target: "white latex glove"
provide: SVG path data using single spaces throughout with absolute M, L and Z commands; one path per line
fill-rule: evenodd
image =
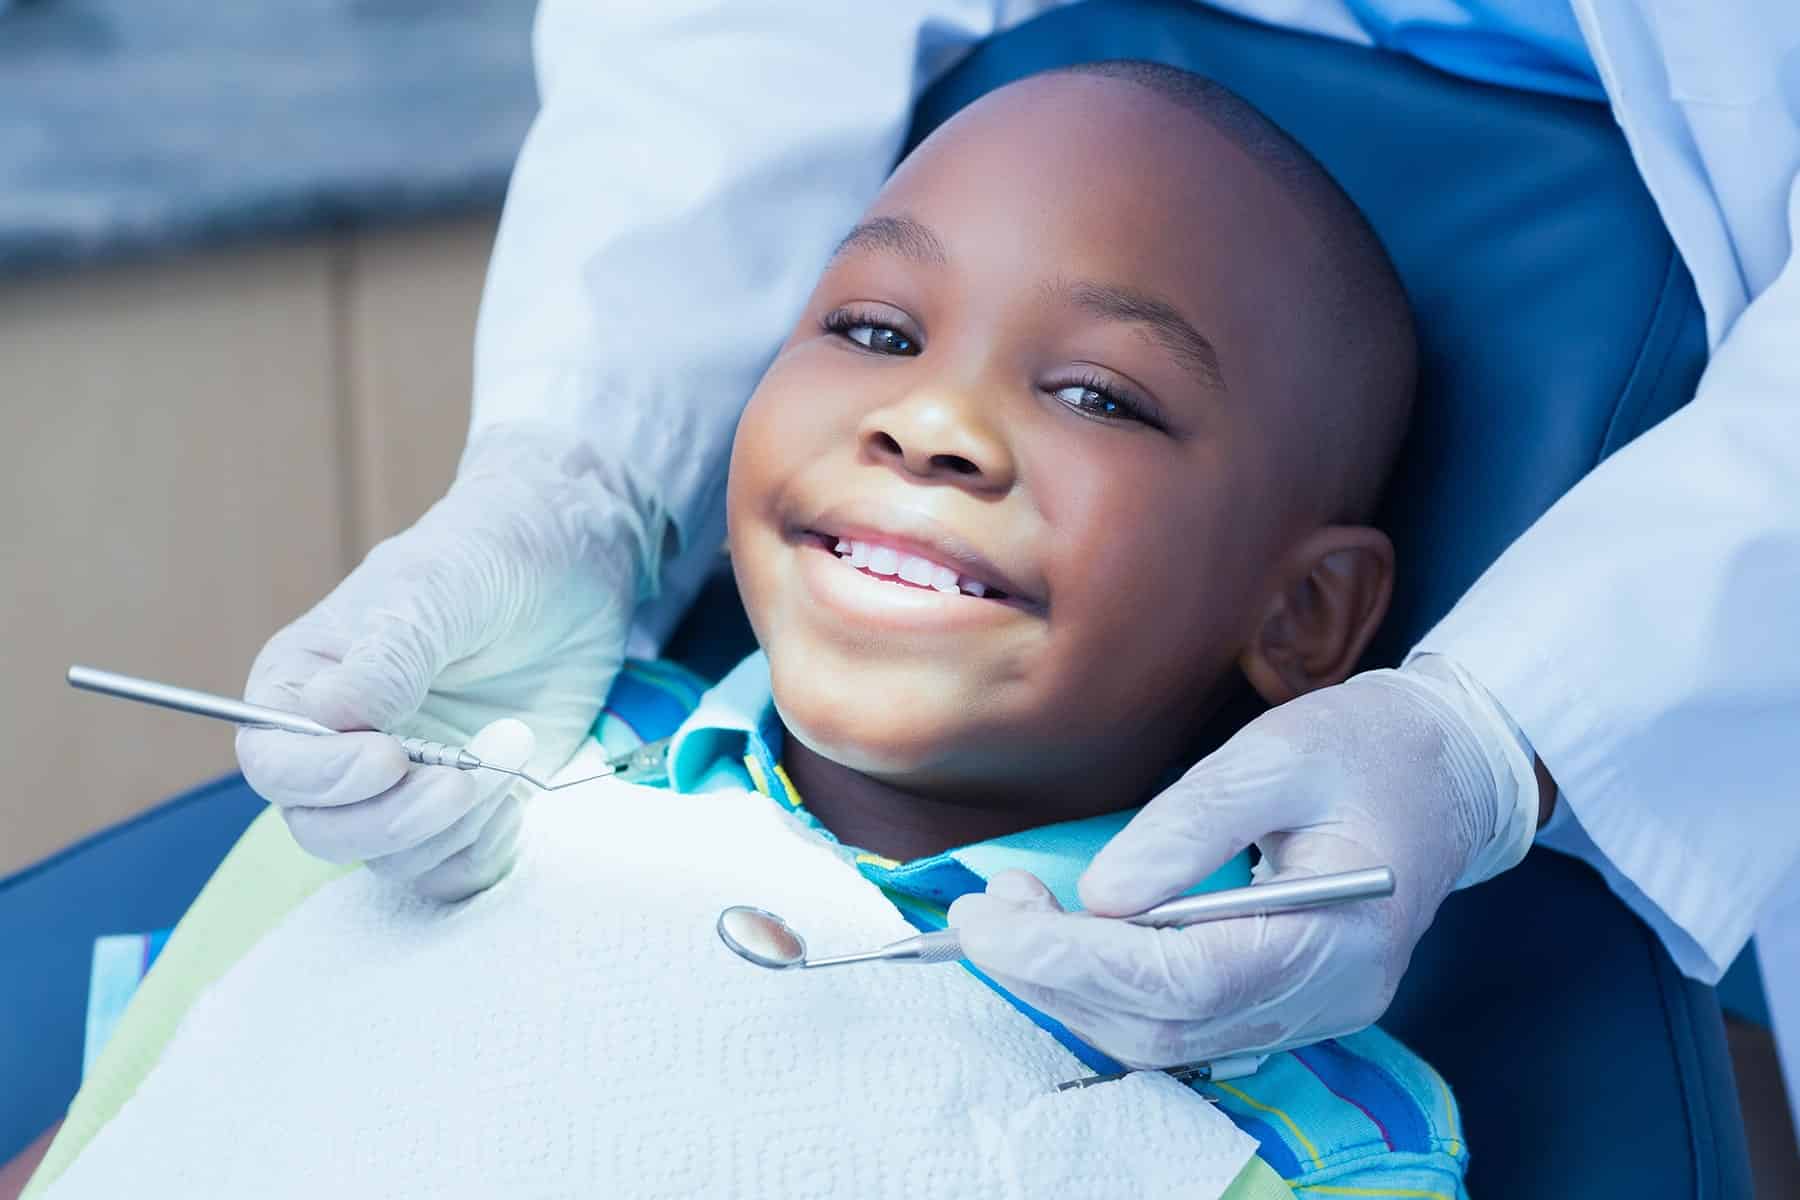
M 301 847 L 332 862 L 362 861 L 380 874 L 412 882 L 423 895 L 455 900 L 492 884 L 508 870 L 516 846 L 516 813 L 504 803 L 509 776 L 409 764 L 392 734 L 463 744 L 500 717 L 519 716 L 536 736 L 526 750 L 532 772 L 542 775 L 564 764 L 588 732 L 620 663 L 631 613 L 650 588 L 666 522 L 621 469 L 563 432 L 513 428 L 489 430 L 472 442 L 450 491 L 411 528 L 379 545 L 323 602 L 269 640 L 251 668 L 245 699 L 299 713 L 338 730 L 383 730 L 314 737 L 267 730 L 241 730 L 236 744 L 240 766 L 253 789 L 278 806 Z
M 1395 871 L 1396 893 L 1388 899 L 1162 931 L 1067 913 L 1028 875 L 1007 872 L 991 881 L 988 892 L 960 898 L 947 915 L 971 961 L 1027 1002 L 1051 1014 L 1098 1048 L 1131 1066 L 1164 1066 L 1289 1048 L 1367 1027 L 1387 1008 L 1416 944 L 1448 893 L 1517 865 L 1537 828 L 1538 790 L 1529 746 L 1495 701 L 1451 662 L 1431 655 L 1394 670 L 1374 671 L 1292 701 L 1260 716 L 1151 803 L 1101 851 L 1080 882 L 1081 900 L 1092 913 L 1123 917 L 1183 893 L 1253 842 L 1263 851 L 1254 883 L 1384 865 Z

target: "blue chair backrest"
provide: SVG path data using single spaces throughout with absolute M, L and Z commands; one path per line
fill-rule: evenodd
M 1416 419 L 1380 519 L 1396 542 L 1401 570 L 1392 611 L 1370 655 L 1370 665 L 1392 664 L 1542 512 L 1597 463 L 1690 398 L 1707 354 L 1701 312 L 1690 281 L 1605 107 L 1464 82 L 1399 56 L 1247 23 L 1181 0 L 1092 1 L 1047 15 L 984 43 L 920 99 L 908 148 L 981 93 L 1037 71 L 1074 62 L 1126 58 L 1157 60 L 1214 78 L 1249 99 L 1312 151 L 1360 205 L 1386 245 L 1410 294 L 1421 327 L 1422 379 Z M 1429 1058 L 1457 1089 L 1472 1150 L 1470 1187 L 1474 1195 L 1736 1197 L 1749 1194 L 1747 1157 L 1715 998 L 1675 970 L 1655 938 L 1581 864 L 1538 850 L 1517 871 L 1450 900 L 1419 950 L 1384 1026 Z

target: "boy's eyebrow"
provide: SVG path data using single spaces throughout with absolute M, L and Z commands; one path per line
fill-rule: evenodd
M 905 216 L 875 217 L 859 224 L 846 235 L 833 252 L 834 258 L 851 248 L 884 249 L 927 265 L 944 265 L 947 261 L 947 255 L 939 238 L 928 226 Z
M 1061 281 L 1049 287 L 1053 297 L 1082 308 L 1102 319 L 1143 325 L 1208 388 L 1224 391 L 1225 385 L 1217 353 L 1211 342 L 1187 321 L 1172 304 L 1150 293 L 1124 286 L 1084 281 Z

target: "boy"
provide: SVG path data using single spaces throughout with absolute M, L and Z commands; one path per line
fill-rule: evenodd
M 673 737 L 667 769 L 676 792 L 757 788 L 834 844 L 917 926 L 941 925 L 944 905 L 983 888 L 1004 903 L 1068 902 L 1083 864 L 1248 690 L 1269 705 L 1346 677 L 1385 613 L 1393 569 L 1392 546 L 1366 523 L 1404 431 L 1415 367 L 1406 301 L 1374 236 L 1320 168 L 1244 103 L 1202 80 L 1148 64 L 1106 64 L 1039 76 L 990 95 L 950 122 L 904 163 L 835 256 L 745 412 L 734 449 L 728 498 L 733 565 L 762 650 L 705 698 Z M 1465 1155 L 1449 1095 L 1427 1067 L 1372 1031 L 1271 1059 L 1253 1078 L 1200 1088 L 1261 1150 L 1228 1194 L 1460 1194 Z M 430 942 L 454 927 L 472 952 L 508 897 L 546 896 L 541 858 L 449 918 L 399 908 L 382 919 Z M 942 1025 L 982 1021 L 951 968 L 879 976 L 899 1007 Z M 851 1106 L 873 1094 L 867 1037 L 813 1063 L 827 1079 L 855 1080 L 820 1101 Z M 808 859 L 746 867 L 747 900 L 804 904 Z M 662 873 L 669 832 L 642 803 L 615 827 Z M 798 989 L 781 1038 L 859 1003 L 868 1034 L 880 1014 L 848 991 L 809 1009 Z M 778 979 L 743 972 L 712 978 L 718 1007 L 747 1006 Z M 693 841 L 755 835 L 733 804 L 710 811 L 718 827 L 684 831 Z M 626 1076 L 634 1105 L 705 1105 Z M 611 961 L 630 944 L 599 934 L 562 956 Z M 524 1044 L 510 1036 L 477 1076 L 487 1086 Z M 1028 1013 L 1093 1068 L 1110 1066 L 1048 1020 Z M 332 930 L 312 902 L 279 931 Z M 202 1001 L 257 995 L 240 970 Z M 650 1042 L 666 1017 L 649 1003 L 631 1012 Z M 633 687 L 679 685 L 639 671 L 615 689 L 615 708 Z M 416 1134 L 424 1102 L 411 1094 L 397 1127 Z M 332 1002 L 384 996 L 350 977 Z M 741 1190 L 793 1190 L 761 1172 Z M 1175 1155 L 1175 1144 L 1148 1138 L 1141 1155 Z M 880 1025 L 903 1050 L 908 1029 Z M 539 1077 L 516 1078 L 522 1104 Z M 331 945 L 313 942 L 322 973 Z

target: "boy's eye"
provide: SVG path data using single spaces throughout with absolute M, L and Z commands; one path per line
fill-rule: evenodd
M 1058 400 L 1079 412 L 1104 419 L 1132 420 L 1157 428 L 1162 428 L 1142 408 L 1123 395 L 1096 381 L 1091 381 L 1053 389 L 1051 393 Z
M 842 332 L 850 340 L 871 350 L 884 354 L 907 355 L 917 354 L 916 344 L 903 333 L 890 327 L 865 323 L 847 326 Z
M 821 322 L 825 330 L 842 337 L 876 354 L 900 356 L 916 356 L 921 350 L 916 339 L 892 323 L 883 320 L 875 313 L 850 309 L 840 309 L 827 314 Z
M 1059 388 L 1053 395 L 1078 410 L 1104 416 L 1116 416 L 1121 410 L 1118 400 L 1101 389 L 1084 385 Z

